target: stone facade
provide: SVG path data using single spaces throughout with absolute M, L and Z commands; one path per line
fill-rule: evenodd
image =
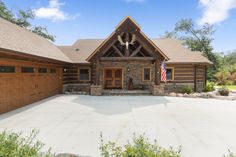
M 165 86 L 164 88 L 166 93 L 175 92 L 180 92 L 181 88 L 185 87 L 183 86 L 188 86 L 192 87 L 193 90 L 194 88 L 194 83 L 167 83 L 163 86 Z M 198 82 L 196 85 L 196 91 L 198 92 L 202 92 L 204 88 L 204 83 L 200 82 L 202 83 Z
M 162 84 L 160 85 L 152 85 L 151 90 L 153 95 L 156 96 L 163 96 L 165 94 L 164 85 Z
M 90 94 L 93 96 L 101 96 L 102 95 L 102 91 L 103 89 L 101 85 L 92 85 L 90 88 Z
M 154 81 L 155 77 L 154 69 L 155 65 L 150 61 L 125 61 L 127 62 L 118 61 L 116 62 L 101 62 L 100 65 L 100 84 L 103 85 L 104 77 L 104 68 L 120 68 L 122 69 L 123 81 L 123 89 L 128 89 L 129 79 L 130 78 L 134 79 L 133 80 L 134 88 L 136 87 L 140 88 L 140 86 L 144 87 L 141 89 L 150 89 L 150 88 Z M 149 81 L 143 81 L 142 77 L 143 69 L 144 68 L 148 68 L 150 67 L 151 69 L 151 80 Z
M 202 82 L 198 82 L 196 85 L 196 91 L 198 92 L 202 92 L 204 89 L 204 83 Z
M 86 84 L 88 83 L 84 84 L 80 83 L 81 84 L 64 84 L 63 87 L 63 93 L 68 93 L 83 94 L 90 94 L 90 84 Z

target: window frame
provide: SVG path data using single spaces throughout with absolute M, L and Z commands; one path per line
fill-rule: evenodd
M 78 79 L 79 81 L 86 82 L 91 81 L 91 68 L 89 67 L 79 67 L 78 70 Z M 83 70 L 88 70 L 89 79 L 87 80 L 81 80 L 80 77 L 80 72 L 81 68 Z
M 166 77 L 167 81 L 174 81 L 174 67 L 166 67 L 166 75 L 167 75 L 167 69 L 171 69 L 172 71 L 172 75 L 171 73 L 172 78 L 170 79 L 167 78 L 167 76 Z
M 146 82 L 150 82 L 152 79 L 152 71 L 151 73 L 152 68 L 150 67 L 143 67 L 142 72 L 142 81 Z M 150 76 L 149 80 L 145 80 L 145 78 L 143 77 L 145 77 L 144 73 L 145 69 L 149 69 L 149 76 Z
M 20 72 L 24 74 L 30 74 L 35 73 L 35 68 L 34 67 L 26 66 L 22 66 Z M 33 69 L 32 73 L 30 70 L 30 72 L 28 71 L 23 71 L 24 67 L 26 69 Z
M 38 69 L 37 67 L 37 73 L 41 74 L 45 74 L 48 73 L 48 69 L 47 68 L 43 67 L 39 67 Z M 46 72 L 42 71 L 39 70 L 45 70 L 46 69 Z
M 15 69 L 13 70 L 15 71 L 0 71 L 0 73 L 5 74 L 9 74 L 16 73 L 16 67 L 15 66 L 1 65 L 0 66 L 0 67 L 11 68 Z

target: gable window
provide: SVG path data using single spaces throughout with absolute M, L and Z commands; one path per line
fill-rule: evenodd
M 90 81 L 90 69 L 88 68 L 80 68 L 79 71 L 79 80 L 82 81 Z
M 167 66 L 166 70 L 166 74 L 167 80 L 172 81 L 170 80 L 174 80 L 174 68 L 168 68 Z
M 14 73 L 15 71 L 15 67 L 11 66 L 0 66 L 0 73 Z
M 38 71 L 38 73 L 47 73 L 47 68 L 39 68 Z
M 150 81 L 151 79 L 151 68 L 143 68 L 143 81 Z
M 34 68 L 32 67 L 22 67 L 21 70 L 22 73 L 34 73 Z

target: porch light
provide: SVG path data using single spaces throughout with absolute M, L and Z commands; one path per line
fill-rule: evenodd
M 68 69 L 64 68 L 64 72 L 68 71 L 66 70 Z
M 128 66 L 127 71 L 130 72 L 130 68 Z

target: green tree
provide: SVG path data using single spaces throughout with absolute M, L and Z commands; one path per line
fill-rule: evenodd
M 212 79 L 218 68 L 219 67 L 218 58 L 213 52 L 213 47 L 212 49 L 211 43 L 213 39 L 212 36 L 215 32 L 214 27 L 213 25 L 205 24 L 203 26 L 199 27 L 196 26 L 192 19 L 183 19 L 176 23 L 174 30 L 170 32 L 166 31 L 163 37 L 166 38 L 176 38 L 181 40 L 185 42 L 184 43 L 190 50 L 195 51 L 199 51 L 203 53 L 203 55 L 207 57 L 210 61 L 214 63 L 213 67 L 209 68 L 208 75 L 208 79 Z
M 55 36 L 49 34 L 46 27 L 38 26 L 32 26 L 30 22 L 29 21 L 30 19 L 34 19 L 35 17 L 34 13 L 33 12 L 31 9 L 25 10 L 20 10 L 18 11 L 16 16 L 14 15 L 12 11 L 8 9 L 4 3 L 0 0 L 0 17 L 4 19 L 21 27 L 26 29 L 43 37 L 49 40 L 54 42 L 55 40 Z

